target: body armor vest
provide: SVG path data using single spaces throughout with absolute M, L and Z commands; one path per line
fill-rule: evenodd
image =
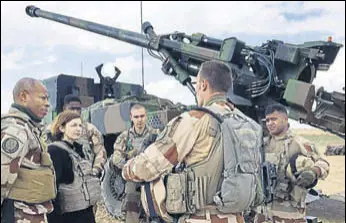
M 210 206 L 213 202 L 213 198 L 218 190 L 220 189 L 221 180 L 221 176 L 223 169 L 223 151 L 221 137 L 221 132 L 218 124 L 216 120 L 211 119 L 211 128 L 217 131 L 212 147 L 207 158 L 204 160 L 191 166 L 186 167 L 191 169 L 194 174 L 194 186 L 191 186 L 196 190 L 192 199 L 196 206 L 196 210 L 203 210 L 207 205 Z M 190 195 L 194 193 L 189 192 Z
M 59 200 L 61 208 L 61 213 L 72 212 L 85 209 L 96 204 L 96 203 L 100 198 L 101 190 L 100 185 L 100 181 L 97 177 L 92 175 L 92 164 L 89 160 L 81 158 L 80 155 L 67 146 L 64 142 L 59 141 L 52 143 L 68 152 L 73 164 L 74 179 L 72 184 L 60 184 L 58 187 L 58 195 L 57 199 Z
M 55 177 L 53 165 L 46 147 L 45 148 L 44 144 L 37 134 L 39 130 L 27 119 L 18 115 L 8 114 L 9 115 L 2 116 L 1 119 L 8 118 L 14 118 L 19 119 L 25 122 L 30 130 L 30 131 L 40 147 L 35 151 L 40 158 L 40 167 L 36 169 L 31 169 L 23 167 L 20 167 L 18 173 L 18 177 L 12 186 L 10 191 L 8 195 L 8 198 L 15 200 L 23 201 L 29 203 L 42 203 L 54 199 L 56 195 Z
M 294 184 L 289 177 L 285 174 L 287 173 L 287 169 L 292 158 L 291 155 L 296 153 L 299 151 L 289 151 L 289 144 L 293 142 L 291 138 L 288 138 L 283 141 L 284 145 L 283 151 L 279 153 L 275 152 L 266 152 L 266 160 L 271 163 L 276 164 L 277 168 L 277 183 L 274 190 L 274 198 L 273 209 L 279 209 L 280 211 L 281 205 L 276 204 L 279 202 L 286 201 L 290 203 L 292 207 L 297 208 L 305 208 L 305 199 L 307 192 L 307 190 Z M 285 209 L 290 208 L 289 206 Z

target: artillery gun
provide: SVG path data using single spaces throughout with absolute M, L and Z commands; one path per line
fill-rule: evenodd
M 108 26 L 42 10 L 34 6 L 27 6 L 26 13 L 32 17 L 40 17 L 102 35 L 145 48 L 147 49 L 150 55 L 162 61 L 162 73 L 173 77 L 195 94 L 192 78 L 196 76 L 202 63 L 209 60 L 216 60 L 221 61 L 228 65 L 232 71 L 233 85 L 227 93 L 228 99 L 247 115 L 262 124 L 265 107 L 270 104 L 277 103 L 285 105 L 289 111 L 290 118 L 336 134 L 345 138 L 345 93 L 335 92 L 330 93 L 321 88 L 316 91 L 312 83 L 318 71 L 327 71 L 334 61 L 342 45 L 331 41 L 314 41 L 301 44 L 292 44 L 277 40 L 270 40 L 260 46 L 248 46 L 242 41 L 232 37 L 221 40 L 198 33 L 190 35 L 180 32 L 162 35 L 157 35 L 149 22 L 144 22 L 142 26 L 144 34 Z
M 280 103 L 288 107 L 290 118 L 336 134 L 345 137 L 345 94 L 338 92 L 329 93 L 320 88 L 316 95 L 315 87 L 312 83 L 316 76 L 317 71 L 322 70 L 326 71 L 334 61 L 342 45 L 331 41 L 320 41 L 306 42 L 302 44 L 293 44 L 285 43 L 279 40 L 270 40 L 260 46 L 248 46 L 242 41 L 234 37 L 227 38 L 223 40 L 212 38 L 200 33 L 190 35 L 180 32 L 164 35 L 156 35 L 152 25 L 148 22 L 144 22 L 142 26 L 145 35 L 131 31 L 121 29 L 79 19 L 43 10 L 34 6 L 27 6 L 26 13 L 32 17 L 39 17 L 75 27 L 106 36 L 141 47 L 147 48 L 150 55 L 162 60 L 162 71 L 166 74 L 172 76 L 189 89 L 195 95 L 195 90 L 192 83 L 192 76 L 196 76 L 202 62 L 209 60 L 218 60 L 224 62 L 231 68 L 234 82 L 228 93 L 228 99 L 246 114 L 260 123 L 264 116 L 264 110 L 267 105 L 274 103 Z M 313 110 L 313 104 L 318 106 Z

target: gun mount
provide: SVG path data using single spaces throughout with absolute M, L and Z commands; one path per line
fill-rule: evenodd
M 166 74 L 172 76 L 182 84 L 188 87 L 194 95 L 195 90 L 191 82 L 191 76 L 196 76 L 202 62 L 209 60 L 218 60 L 227 64 L 232 71 L 233 79 L 233 86 L 228 93 L 229 100 L 245 113 L 260 123 L 264 115 L 264 109 L 268 104 L 280 103 L 288 107 L 290 118 L 334 133 L 344 137 L 345 131 L 345 115 L 344 111 L 345 95 L 339 92 L 329 93 L 320 88 L 316 95 L 315 86 L 311 84 L 316 76 L 317 71 L 322 70 L 326 71 L 334 61 L 342 45 L 331 41 L 320 41 L 306 42 L 302 44 L 291 44 L 276 40 L 270 40 L 260 46 L 248 46 L 242 41 L 234 37 L 227 38 L 223 40 L 212 38 L 200 33 L 189 35 L 179 32 L 166 35 L 156 35 L 151 24 L 145 21 L 142 27 L 145 35 L 131 31 L 121 29 L 83 20 L 47 11 L 42 10 L 34 6 L 27 6 L 26 13 L 32 17 L 40 17 L 106 36 L 141 47 L 147 48 L 150 55 L 162 61 L 162 71 Z M 314 101 L 317 106 L 313 112 Z

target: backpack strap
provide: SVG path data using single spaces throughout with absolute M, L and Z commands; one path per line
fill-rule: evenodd
M 189 109 L 188 110 L 188 111 L 195 110 L 205 112 L 209 114 L 217 120 L 220 124 L 222 123 L 224 119 L 221 115 L 217 114 L 209 109 L 204 107 L 196 106 L 194 106 Z

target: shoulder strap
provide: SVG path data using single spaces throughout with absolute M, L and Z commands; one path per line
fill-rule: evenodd
M 130 147 L 129 149 L 129 141 L 130 127 L 127 131 L 127 135 L 125 145 L 125 152 L 129 151 Z
M 201 111 L 205 112 L 209 114 L 213 117 L 220 123 L 224 122 L 223 121 L 223 117 L 220 115 L 215 113 L 209 109 L 204 107 L 194 106 L 192 107 L 187 111 L 195 110 L 200 111 Z

